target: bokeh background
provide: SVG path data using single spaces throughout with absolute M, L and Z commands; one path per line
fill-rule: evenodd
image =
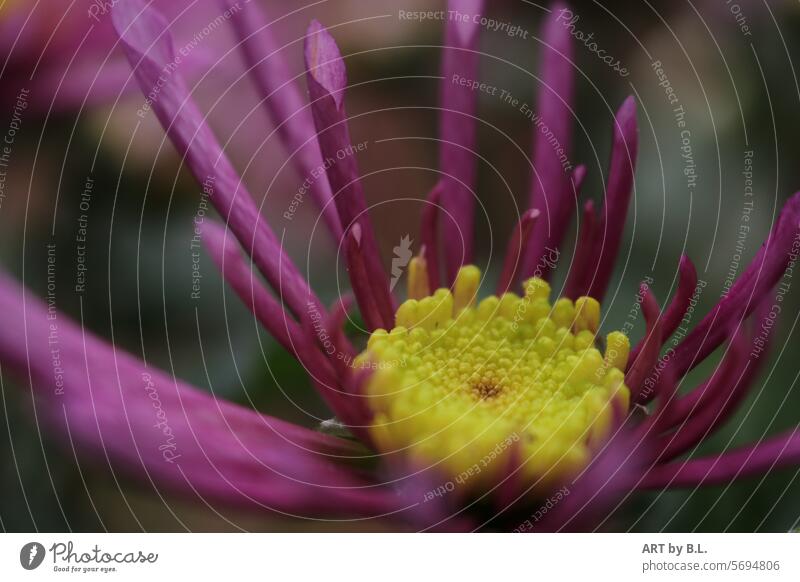
M 187 174 L 152 113 L 139 116 L 144 98 L 128 79 L 129 68 L 114 38 L 107 12 L 111 2 L 0 0 L 0 134 L 14 135 L 0 203 L 0 258 L 4 267 L 42 295 L 46 286 L 47 244 L 57 245 L 59 308 L 103 336 L 184 379 L 227 398 L 313 428 L 329 416 L 298 364 L 282 351 L 224 285 L 206 255 L 201 258 L 202 295 L 191 301 L 193 220 L 200 205 L 200 188 Z M 649 276 L 661 301 L 675 291 L 679 255 L 689 253 L 706 285 L 696 312 L 701 314 L 717 301 L 731 269 L 739 273 L 761 245 L 783 200 L 800 188 L 800 90 L 795 63 L 800 56 L 800 5 L 794 0 L 680 0 L 665 2 L 573 1 L 576 24 L 630 72 L 623 78 L 577 41 L 578 85 L 575 161 L 588 164 L 590 174 L 583 196 L 602 199 L 614 111 L 628 94 L 638 98 L 641 141 L 635 193 L 616 276 L 604 308 L 604 331 L 620 327 L 635 299 L 638 283 Z M 326 0 L 310 3 L 282 0 L 257 0 L 275 17 L 287 15 L 276 29 L 288 60 L 302 74 L 302 38 L 312 17 L 330 28 L 345 56 L 351 85 L 347 98 L 353 141 L 369 144 L 357 156 L 387 266 L 393 249 L 406 234 L 416 241 L 421 204 L 435 180 L 440 24 L 399 19 L 399 10 L 441 10 L 444 3 L 419 0 Z M 101 462 L 78 459 L 34 420 L 29 396 L 3 373 L 0 390 L 0 528 L 7 531 L 307 529 L 313 526 L 248 515 L 219 515 L 106 471 Z M 282 218 L 301 182 L 289 165 L 236 49 L 229 25 L 203 36 L 181 65 L 217 134 L 278 235 L 324 299 L 334 300 L 344 280 L 338 253 L 311 204 L 302 204 L 292 222 Z M 643 495 L 621 509 L 607 527 L 624 531 L 788 531 L 800 518 L 800 480 L 796 471 L 786 470 L 762 478 L 725 486 Z M 531 124 L 517 108 L 485 93 L 480 99 L 478 262 L 496 276 L 509 233 L 528 197 Z M 800 423 L 800 338 L 796 330 L 800 283 L 794 281 L 775 332 L 774 348 L 761 380 L 739 413 L 696 454 L 724 450 Z M 533 106 L 537 89 L 538 28 L 547 4 L 522 0 L 489 1 L 489 16 L 521 26 L 528 38 L 483 30 L 481 78 Z M 216 0 L 155 1 L 173 19 L 177 46 L 189 42 L 222 12 Z M 695 189 L 688 189 L 680 130 L 653 67 L 660 60 L 686 114 L 697 178 Z M 87 213 L 86 290 L 75 293 L 78 218 Z M 753 200 L 750 231 L 740 240 L 743 208 Z M 752 198 L 745 194 L 747 157 L 752 157 Z M 15 105 L 21 90 L 27 90 L 24 110 Z

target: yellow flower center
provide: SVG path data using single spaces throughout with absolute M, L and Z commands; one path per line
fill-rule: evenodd
M 452 292 L 441 288 L 431 296 L 419 297 L 426 290 L 424 265 L 414 264 L 410 269 L 409 294 L 413 297 L 399 307 L 393 331 L 375 330 L 356 364 L 375 370 L 366 388 L 374 415 L 371 431 L 376 447 L 383 453 L 403 454 L 425 467 L 435 465 L 448 478 L 472 493 L 493 486 L 514 466 L 533 487 L 550 487 L 571 477 L 587 465 L 593 450 L 609 435 L 612 425 L 614 399 L 626 411 L 630 395 L 622 374 L 630 352 L 627 337 L 618 331 L 609 334 L 604 358 L 595 346 L 601 306 L 592 298 L 549 302 L 550 286 L 538 277 L 526 281 L 524 298 L 511 293 L 488 297 L 476 305 L 475 298 L 482 273 L 474 265 L 461 268 Z

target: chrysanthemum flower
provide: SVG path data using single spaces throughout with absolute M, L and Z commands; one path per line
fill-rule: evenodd
M 631 347 L 626 333 L 604 318 L 602 304 L 611 277 L 632 192 L 637 143 L 636 108 L 632 97 L 617 112 L 603 209 L 585 203 L 569 276 L 559 299 L 548 284 L 586 172 L 582 166 L 566 174 L 560 158 L 571 151 L 570 124 L 573 90 L 571 37 L 553 16 L 544 24 L 538 111 L 552 133 L 535 131 L 530 205 L 511 234 L 499 281 L 493 287 L 471 263 L 476 93 L 450 82 L 453 75 L 477 79 L 479 24 L 447 21 L 441 96 L 441 179 L 429 197 L 421 228 L 422 251 L 409 262 L 405 302 L 395 297 L 377 247 L 354 155 L 337 156 L 350 147 L 345 103 L 346 69 L 333 37 L 317 22 L 311 24 L 305 42 L 309 104 L 279 58 L 254 2 L 232 19 L 253 78 L 299 172 L 305 176 L 328 159 L 327 179 L 315 181 L 312 194 L 346 262 L 355 301 L 369 338 L 344 334 L 343 325 L 352 308 L 348 295 L 326 308 L 285 253 L 174 68 L 167 22 L 143 0 L 127 0 L 114 7 L 114 23 L 145 95 L 159 87 L 151 105 L 196 180 L 213 189 L 211 199 L 225 225 L 207 224 L 202 238 L 225 279 L 279 343 L 302 363 L 335 417 L 334 425 L 350 437 L 313 431 L 224 402 L 105 344 L 5 278 L 0 299 L 5 318 L 0 333 L 0 360 L 31 384 L 40 421 L 59 426 L 73 448 L 186 497 L 303 517 L 394 520 L 398 528 L 556 530 L 589 528 L 636 491 L 727 482 L 800 462 L 800 434 L 795 430 L 714 457 L 684 458 L 727 420 L 751 388 L 769 338 L 760 334 L 760 319 L 773 317 L 764 306 L 786 269 L 793 268 L 800 242 L 800 196 L 794 195 L 783 209 L 763 247 L 724 298 L 683 339 L 672 339 L 699 285 L 691 260 L 681 259 L 679 288 L 663 310 L 645 284 L 636 302 L 648 327 L 643 341 Z M 688 373 L 718 348 L 725 353 L 711 376 L 692 389 L 677 391 Z M 484 8 L 480 0 L 451 0 L 450 7 L 474 15 Z M 563 150 L 553 150 L 553 135 Z

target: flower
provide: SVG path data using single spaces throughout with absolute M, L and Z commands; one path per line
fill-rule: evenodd
M 570 36 L 553 16 L 544 25 L 541 75 L 544 81 L 537 108 L 549 131 L 535 133 L 530 207 L 512 233 L 495 294 L 478 301 L 483 273 L 471 263 L 476 93 L 448 81 L 454 76 L 477 79 L 479 19 L 447 21 L 443 69 L 440 161 L 443 177 L 430 194 L 422 220 L 423 247 L 409 264 L 407 300 L 398 305 L 380 257 L 354 155 L 337 156 L 352 147 L 345 113 L 346 70 L 334 39 L 316 20 L 305 39 L 309 107 L 272 47 L 265 21 L 254 2 L 231 19 L 265 104 L 301 175 L 308 175 L 326 160 L 327 180 L 315 180 L 311 193 L 344 255 L 355 301 L 370 336 L 362 348 L 342 331 L 353 301 L 346 295 L 327 309 L 282 249 L 176 71 L 166 21 L 143 0 L 128 0 L 113 7 L 113 20 L 141 88 L 189 170 L 205 188 L 226 226 L 206 222 L 202 240 L 228 283 L 281 345 L 300 361 L 337 419 L 329 424 L 348 431 L 354 440 L 310 430 L 216 399 L 120 351 L 61 317 L 53 303 L 43 303 L 4 276 L 0 281 L 0 305 L 7 317 L 0 332 L 0 362 L 30 383 L 38 411 L 80 451 L 105 459 L 118 469 L 207 502 L 259 508 L 300 517 L 351 519 L 389 518 L 419 529 L 587 530 L 636 490 L 720 483 L 800 462 L 800 433 L 795 429 L 743 448 L 708 457 L 681 459 L 727 420 L 752 385 L 770 338 L 758 324 L 775 317 L 768 307 L 771 291 L 795 262 L 800 244 L 800 193 L 789 199 L 760 251 L 726 295 L 684 338 L 667 344 L 683 320 L 699 285 L 690 259 L 681 259 L 677 293 L 663 311 L 645 284 L 636 301 L 648 327 L 644 339 L 632 348 L 622 329 L 601 335 L 602 306 L 619 249 L 633 183 L 637 146 L 636 104 L 629 97 L 617 112 L 605 201 L 599 212 L 590 201 L 583 208 L 575 257 L 561 298 L 553 300 L 549 282 L 587 170 L 581 166 L 566 174 L 561 160 L 571 152 L 570 115 L 574 92 Z M 687 392 L 677 392 L 689 372 L 724 344 L 723 361 L 707 380 Z M 450 7 L 466 14 L 481 14 L 481 0 L 450 0 Z

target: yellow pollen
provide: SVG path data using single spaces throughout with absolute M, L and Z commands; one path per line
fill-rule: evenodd
M 371 431 L 376 446 L 383 453 L 400 453 L 424 467 L 436 465 L 443 474 L 470 494 L 497 485 L 515 463 L 527 484 L 544 488 L 565 481 L 585 467 L 594 451 L 609 435 L 613 425 L 614 401 L 625 411 L 630 394 L 623 380 L 629 349 L 627 337 L 619 331 L 608 334 L 606 354 L 602 356 L 595 345 L 601 306 L 592 298 L 560 299 L 551 305 L 549 284 L 537 277 L 524 282 L 525 296 L 510 293 L 485 298 L 476 305 L 476 295 L 482 272 L 472 265 L 460 270 L 452 292 L 441 288 L 431 296 L 410 298 L 398 308 L 394 330 L 375 330 L 359 360 L 369 361 L 374 371 L 366 387 L 374 416 Z M 415 276 L 425 278 L 424 266 Z

